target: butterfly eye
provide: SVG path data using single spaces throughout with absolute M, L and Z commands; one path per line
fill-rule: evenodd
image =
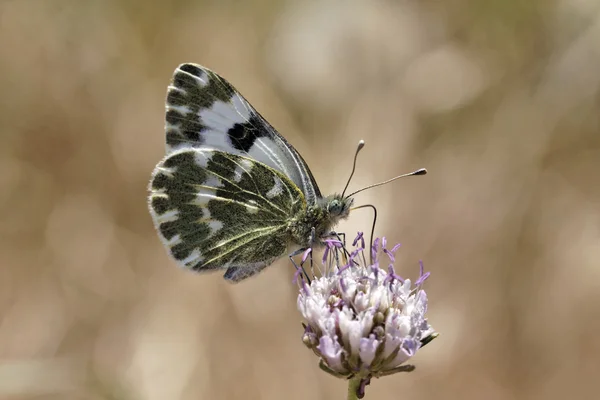
M 328 210 L 331 214 L 340 214 L 342 210 L 342 202 L 336 199 L 334 200 L 333 200 L 329 203 Z

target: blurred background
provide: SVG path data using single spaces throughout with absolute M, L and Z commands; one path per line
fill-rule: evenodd
M 395 268 L 404 276 L 417 276 L 420 258 L 432 275 L 426 285 L 430 300 L 429 321 L 442 335 L 413 358 L 417 371 L 372 381 L 366 399 L 533 399 L 594 398 L 600 388 L 600 129 L 600 2 L 593 0 L 346 0 L 166 1 L 153 3 L 130 0 L 1 0 L 0 17 L 0 399 L 332 399 L 345 397 L 346 383 L 320 372 L 316 358 L 301 342 L 302 329 L 290 264 L 286 259 L 250 281 L 232 287 L 218 275 L 196 275 L 175 267 L 155 234 L 146 205 L 146 187 L 151 171 L 164 154 L 164 97 L 173 69 L 182 62 L 202 63 L 228 79 L 305 157 L 325 194 L 341 190 L 350 171 L 352 154 L 359 139 L 367 140 L 352 189 L 425 166 L 431 173 L 361 193 L 356 202 L 377 204 L 380 216 L 376 233 L 402 245 Z M 338 229 L 353 234 L 370 229 L 372 215 L 360 210 Z

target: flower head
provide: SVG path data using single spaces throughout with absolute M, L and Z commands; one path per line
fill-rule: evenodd
M 321 368 L 335 376 L 348 378 L 363 377 L 363 387 L 373 377 L 388 375 L 396 372 L 413 370 L 414 366 L 405 364 L 422 346 L 437 336 L 425 317 L 427 309 L 427 296 L 422 286 L 430 273 L 424 273 L 422 262 L 420 276 L 415 283 L 396 274 L 394 267 L 395 253 L 400 245 L 388 250 L 385 238 L 375 240 L 371 250 L 371 263 L 366 263 L 364 238 L 360 232 L 353 243 L 354 250 L 350 252 L 338 240 L 327 240 L 323 263 L 324 269 L 320 277 L 315 277 L 308 283 L 302 278 L 297 304 L 306 322 L 303 342 L 321 358 Z M 389 261 L 387 269 L 380 268 L 379 256 L 385 253 L 385 261 Z

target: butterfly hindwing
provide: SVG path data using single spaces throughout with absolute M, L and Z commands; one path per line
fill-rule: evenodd
M 185 147 L 169 153 L 156 167 L 151 180 L 149 204 L 152 217 L 163 242 L 171 254 L 182 266 L 198 271 L 205 271 L 228 268 L 225 277 L 235 282 L 255 274 L 285 253 L 288 245 L 288 235 L 286 231 L 290 218 L 306 207 L 306 201 L 300 189 L 281 172 L 248 157 L 212 149 Z
M 166 104 L 166 135 L 167 153 L 184 148 L 206 148 L 219 150 L 230 154 L 246 156 L 264 164 L 284 174 L 301 190 L 309 204 L 313 204 L 322 196 L 313 176 L 305 162 L 293 146 L 270 125 L 245 99 L 232 85 L 213 71 L 196 64 L 182 64 L 175 71 L 168 89 Z

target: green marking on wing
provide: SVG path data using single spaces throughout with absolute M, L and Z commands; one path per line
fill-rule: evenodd
M 251 201 L 257 202 L 258 199 L 266 204 L 262 205 L 264 210 L 268 212 L 272 212 L 274 216 L 286 215 L 287 216 L 289 212 L 264 196 L 254 174 L 247 170 L 235 159 L 242 159 L 255 165 L 259 164 L 264 168 L 268 169 L 270 173 L 282 174 L 281 173 L 263 164 L 258 163 L 248 158 L 220 152 L 224 156 L 228 163 L 211 160 L 206 172 L 219 180 L 222 184 L 227 186 L 216 187 L 203 184 L 196 186 L 199 188 L 222 193 L 227 192 L 228 196 L 223 196 L 215 195 L 211 200 L 230 202 L 234 202 L 252 209 L 258 209 L 257 205 Z M 244 175 L 250 178 L 254 184 L 254 188 L 244 188 L 233 180 L 218 172 L 218 171 L 225 171 L 228 176 L 232 168 L 231 162 L 237 167 L 244 171 Z M 234 197 L 239 197 L 240 192 L 246 195 L 249 201 L 246 202 L 233 200 Z M 288 195 L 291 201 L 295 201 L 291 189 L 286 185 Z M 295 185 L 290 181 L 290 185 Z M 301 196 L 303 194 L 298 190 Z
M 213 247 L 207 250 L 210 253 L 217 253 L 214 257 L 204 262 L 205 265 L 216 264 L 222 264 L 223 259 L 230 264 L 233 259 L 237 261 L 236 265 L 250 264 L 258 261 L 270 259 L 282 255 L 285 251 L 287 247 L 287 241 L 284 239 L 278 247 L 281 251 L 272 252 L 274 251 L 266 252 L 262 247 L 262 243 L 252 243 L 261 239 L 266 240 L 270 240 L 284 235 L 285 225 L 262 228 L 249 230 L 233 238 L 218 243 Z M 253 256 L 258 252 L 261 258 L 256 261 Z

